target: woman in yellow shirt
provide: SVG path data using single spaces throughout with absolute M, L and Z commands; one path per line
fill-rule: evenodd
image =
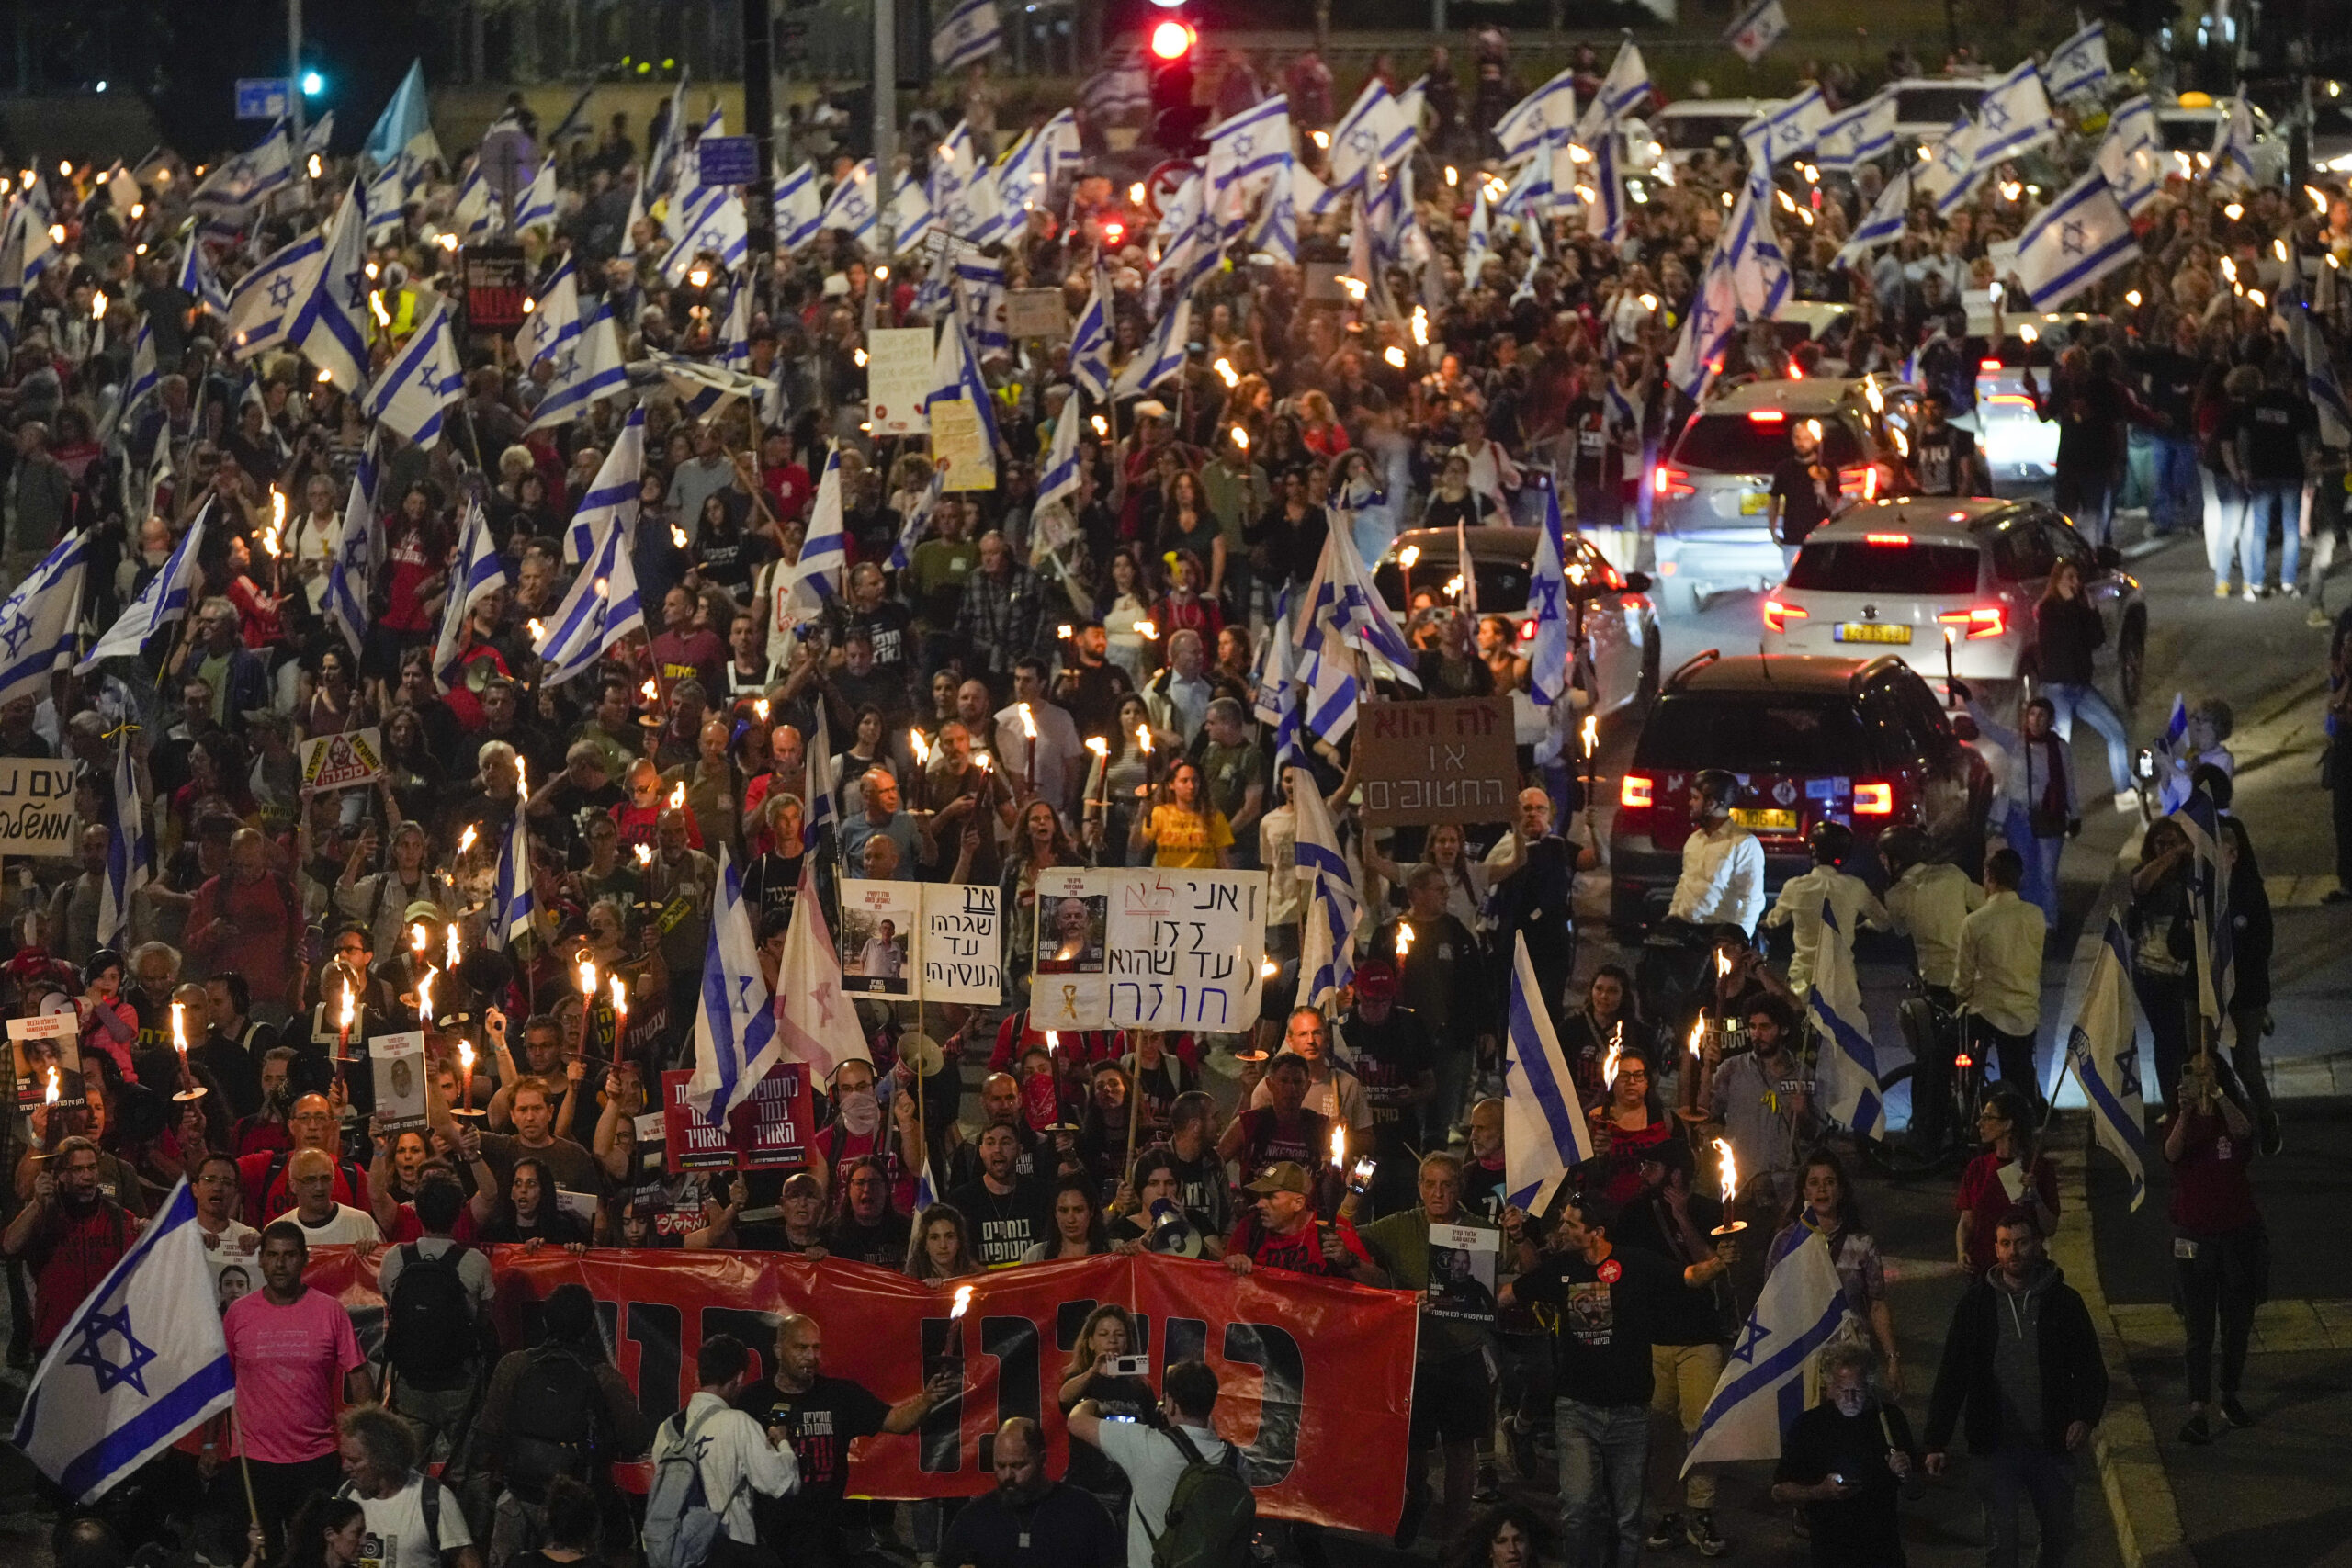
M 1234 835 L 1224 814 L 1206 803 L 1203 776 L 1196 763 L 1181 760 L 1171 767 L 1159 799 L 1147 816 L 1138 813 L 1131 830 L 1130 849 L 1137 852 L 1149 845 L 1154 851 L 1153 864 L 1161 868 L 1228 869 Z

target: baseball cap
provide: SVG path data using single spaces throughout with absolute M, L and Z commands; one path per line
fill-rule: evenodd
M 1305 1195 L 1311 1191 L 1310 1179 L 1305 1168 L 1295 1161 L 1279 1161 L 1271 1165 L 1254 1180 L 1245 1185 L 1244 1190 L 1260 1195 L 1286 1191 Z
M 1167 407 L 1157 400 L 1146 399 L 1136 403 L 1131 412 L 1137 418 L 1165 419 L 1170 415 Z
M 419 899 L 411 903 L 403 912 L 402 922 L 406 926 L 420 923 L 438 927 L 446 922 L 447 918 L 439 905 L 431 901 Z
M 1367 997 L 1377 999 L 1394 998 L 1397 991 L 1398 976 L 1393 965 L 1385 959 L 1372 958 L 1359 964 L 1354 976 L 1354 987 L 1359 997 Z

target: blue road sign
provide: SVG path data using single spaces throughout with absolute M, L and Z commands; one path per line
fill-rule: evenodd
M 703 137 L 696 144 L 700 179 L 705 185 L 737 186 L 752 184 L 757 177 L 757 141 L 752 136 Z
M 242 120 L 273 120 L 288 115 L 290 97 L 289 84 L 286 78 L 239 78 L 234 85 L 235 117 Z

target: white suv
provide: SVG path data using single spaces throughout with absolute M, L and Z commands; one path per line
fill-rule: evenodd
M 1762 649 L 1769 654 L 1859 655 L 1883 652 L 1901 658 L 1932 684 L 1952 675 L 2013 700 L 2038 671 L 2035 608 L 2059 559 L 2073 561 L 2107 629 L 2098 667 L 2115 674 L 2126 707 L 2139 701 L 2146 640 L 2146 610 L 2139 584 L 2112 548 L 2095 548 L 2056 509 L 2031 501 L 1913 497 L 1856 505 L 1808 536 L 1783 583 L 1764 599 Z

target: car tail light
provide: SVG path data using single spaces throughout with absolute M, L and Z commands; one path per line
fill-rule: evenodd
M 2003 363 L 1999 359 L 1992 358 L 1980 359 L 1979 373 L 1995 373 L 2000 371 L 2003 367 Z
M 1939 614 L 1936 618 L 1940 625 L 1966 628 L 1965 635 L 1969 640 L 2003 636 L 2006 631 L 2006 612 L 2002 607 L 1996 605 Z
M 1776 634 L 1785 632 L 1787 621 L 1808 619 L 1811 615 L 1805 608 L 1768 598 L 1763 604 L 1763 618 L 1768 630 Z
M 1871 546 L 1906 547 L 1911 544 L 1911 536 L 1903 533 L 1870 533 L 1865 536 L 1865 543 Z
M 1652 484 L 1654 494 L 1658 497 L 1672 499 L 1692 496 L 1696 493 L 1695 486 L 1689 483 L 1690 475 L 1687 471 L 1668 465 L 1661 464 L 1653 470 Z
M 1622 809 L 1634 810 L 1650 809 L 1654 803 L 1654 780 L 1647 776 L 1628 773 L 1622 779 L 1620 806 Z
M 2022 394 L 1995 394 L 1984 400 L 1991 403 L 2031 407 L 2034 400 L 2030 397 Z
M 1874 463 L 1838 470 L 1840 498 L 1869 500 L 1876 498 L 1879 488 L 1879 475 Z
M 1894 814 L 1894 784 L 1883 782 L 1863 782 L 1855 784 L 1852 799 L 1852 809 L 1856 816 L 1889 817 Z
M 1761 424 L 1778 424 L 1785 423 L 1787 416 L 1785 411 L 1767 408 L 1750 411 L 1747 416 L 1750 422 Z

